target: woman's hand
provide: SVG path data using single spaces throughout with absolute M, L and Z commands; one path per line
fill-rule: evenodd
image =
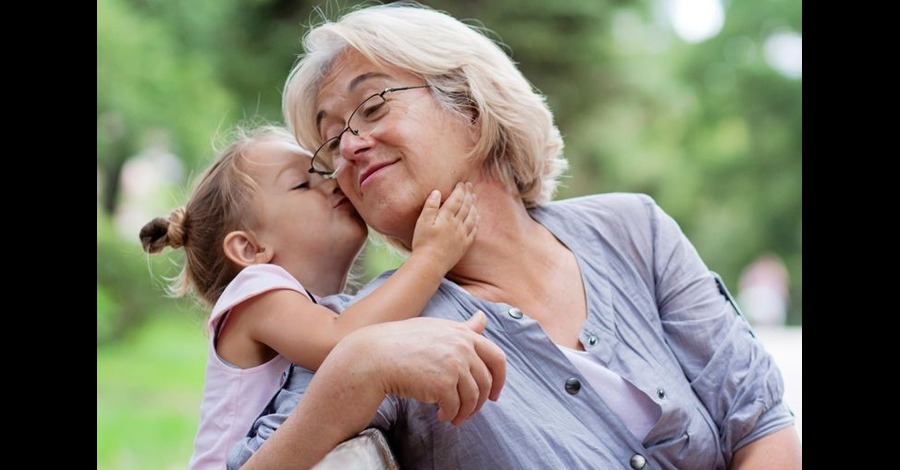
M 418 318 L 375 325 L 359 331 L 350 342 L 359 342 L 354 347 L 357 351 L 357 359 L 370 364 L 360 366 L 372 372 L 386 394 L 416 399 L 425 403 L 435 403 L 439 405 L 438 419 L 458 425 L 480 410 L 486 399 L 497 400 L 506 378 L 506 360 L 504 351 L 481 335 L 487 320 L 483 312 L 478 311 L 468 320 L 462 323 L 437 318 Z
M 325 359 L 294 411 L 254 454 L 242 468 L 246 469 L 289 468 L 310 468 L 336 446 L 366 427 L 387 393 L 440 405 L 438 418 L 458 425 L 476 413 L 487 399 L 497 400 L 506 378 L 506 357 L 501 349 L 481 335 L 487 320 L 481 311 L 465 322 L 431 318 L 418 318 L 378 324 L 360 329 L 344 338 Z

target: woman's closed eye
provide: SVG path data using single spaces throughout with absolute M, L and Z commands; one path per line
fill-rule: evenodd
M 331 138 L 327 144 L 325 145 L 325 149 L 328 153 L 332 153 L 337 151 L 340 144 L 341 139 L 339 135 L 335 137 Z
M 292 187 L 292 190 L 305 190 L 310 188 L 310 182 L 308 181 L 304 181 Z
M 374 104 L 368 106 L 364 106 L 360 114 L 363 119 L 367 121 L 377 120 L 384 116 L 387 113 L 388 109 L 384 100 L 378 100 L 378 102 Z

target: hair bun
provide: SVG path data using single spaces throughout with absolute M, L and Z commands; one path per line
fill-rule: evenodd
M 167 246 L 174 248 L 178 248 L 184 245 L 185 237 L 184 228 L 185 210 L 181 208 L 172 212 L 168 219 L 160 217 L 155 218 L 146 224 L 141 230 L 139 236 L 144 251 L 151 253 L 157 253 L 163 250 Z

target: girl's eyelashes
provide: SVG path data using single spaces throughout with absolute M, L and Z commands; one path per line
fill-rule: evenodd
M 294 186 L 292 189 L 296 190 L 299 189 L 309 189 L 310 185 L 309 181 L 306 181 Z

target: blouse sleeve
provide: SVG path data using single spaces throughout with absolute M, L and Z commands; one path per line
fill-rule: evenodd
M 793 415 L 783 401 L 784 387 L 782 375 L 773 358 L 755 336 L 750 326 L 740 313 L 723 283 L 717 281 L 717 275 L 709 270 L 673 218 L 667 214 L 651 199 L 646 198 L 651 218 L 653 241 L 653 269 L 657 304 L 664 334 L 692 387 L 717 424 L 720 431 L 726 461 L 731 461 L 734 452 L 744 445 L 793 423 Z

